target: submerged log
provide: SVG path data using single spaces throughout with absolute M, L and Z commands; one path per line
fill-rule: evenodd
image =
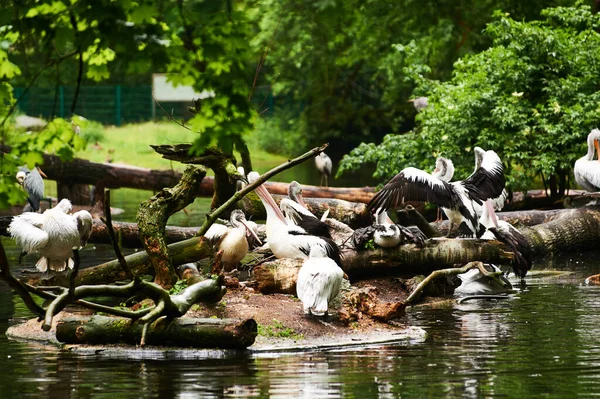
M 221 348 L 244 349 L 253 344 L 257 334 L 257 324 L 254 319 L 239 320 L 235 319 L 221 319 L 209 318 L 205 319 L 185 318 L 179 318 L 172 320 L 160 318 L 149 327 L 145 340 L 147 345 L 171 346 L 202 348 Z M 121 343 L 136 344 L 140 342 L 143 326 L 126 318 L 95 315 L 90 317 L 74 316 L 61 319 L 57 324 L 56 337 L 58 341 L 70 344 L 97 344 L 101 345 Z

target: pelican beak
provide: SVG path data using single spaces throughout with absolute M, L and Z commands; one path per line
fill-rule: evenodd
M 600 160 L 600 143 L 598 139 L 596 139 L 594 141 L 594 145 L 596 150 L 596 154 L 598 157 L 599 162 Z
M 48 178 L 46 174 L 42 171 L 40 167 L 36 167 L 38 171 L 43 178 Z
M 273 198 L 263 185 L 261 185 L 255 188 L 256 194 L 265 202 L 265 206 L 270 206 L 279 219 L 285 224 L 287 224 L 286 220 L 283 214 Z
M 497 216 L 493 208 L 493 207 L 492 203 L 490 199 L 487 199 L 484 205 L 485 205 L 489 214 L 491 220 L 493 224 L 497 229 L 498 226 L 498 221 Z
M 297 196 L 297 200 L 300 205 L 307 209 L 308 209 L 301 193 L 301 191 Z
M 264 244 L 262 242 L 251 227 L 247 224 L 245 220 L 240 220 L 240 221 L 244 226 L 249 234 L 250 235 L 254 237 L 260 245 Z

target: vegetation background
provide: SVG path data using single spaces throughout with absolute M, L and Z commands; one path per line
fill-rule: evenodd
M 24 200 L 13 180 L 17 165 L 41 163 L 42 152 L 55 152 L 66 160 L 76 155 L 99 161 L 94 146 L 116 131 L 128 163 L 144 166 L 146 161 L 133 154 L 150 152 L 135 129 L 144 129 L 144 138 L 162 144 L 182 139 L 194 142 L 195 153 L 212 144 L 234 154 L 248 167 L 253 160 L 292 156 L 328 141 L 330 156 L 341 163 L 340 173 L 349 173 L 373 164 L 376 180 L 370 184 L 381 183 L 408 165 L 432 169 L 436 155 L 450 156 L 455 162 L 459 179 L 473 168 L 472 148 L 477 145 L 497 151 L 505 162 L 511 190 L 528 188 L 537 178 L 557 196 L 572 184 L 569 179 L 574 161 L 585 152 L 585 135 L 600 122 L 598 103 L 600 57 L 597 6 L 594 1 L 534 1 L 328 0 L 303 1 L 285 0 L 212 1 L 206 0 L 91 2 L 73 0 L 9 1 L 0 17 L 0 121 L 2 142 L 13 148 L 0 159 L 0 208 Z M 53 119 L 42 132 L 27 134 L 15 130 L 13 122 L 18 108 L 13 88 L 74 86 L 73 97 L 66 100 L 70 115 L 75 115 L 81 85 L 124 85 L 149 84 L 152 73 L 171 73 L 174 83 L 214 92 L 214 96 L 189 105 L 196 116 L 186 122 L 189 130 L 163 122 L 158 130 L 139 125 L 123 133 L 74 117 L 84 135 L 75 134 L 70 117 Z M 427 95 L 430 107 L 418 114 L 408 99 Z M 258 98 L 256 87 L 267 87 L 277 101 L 270 105 L 262 91 Z M 114 161 L 122 157 L 115 149 Z

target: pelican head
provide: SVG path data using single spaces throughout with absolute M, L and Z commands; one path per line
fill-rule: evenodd
M 72 205 L 69 199 L 64 198 L 57 204 L 56 208 L 60 209 L 61 210 L 65 213 L 69 213 L 72 209 Z
M 27 174 L 24 171 L 20 170 L 16 175 L 16 179 L 19 184 L 22 185 L 23 185 L 23 183 Z
M 443 181 L 448 182 L 452 179 L 455 170 L 452 160 L 442 157 L 438 157 L 436 160 L 436 166 L 433 175 L 434 176 Z
M 297 181 L 293 181 L 289 184 L 288 189 L 288 195 L 290 199 L 296 202 L 306 208 L 306 205 L 303 199 L 302 193 L 303 191 L 301 186 Z
M 252 226 L 248 222 L 245 217 L 244 212 L 238 209 L 236 209 L 231 212 L 230 221 L 231 225 L 235 228 L 242 226 L 246 229 L 247 235 L 251 235 L 256 241 L 262 245 L 262 243 Z

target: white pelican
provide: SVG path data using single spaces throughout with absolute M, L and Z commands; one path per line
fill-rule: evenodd
M 22 250 L 28 253 L 33 252 L 39 253 L 41 257 L 36 264 L 37 269 L 42 272 L 49 270 L 60 272 L 67 268 L 73 268 L 73 248 L 78 249 L 86 245 L 88 239 L 91 234 L 93 221 L 90 213 L 86 211 L 80 211 L 70 215 L 72 207 L 69 199 L 63 199 L 53 208 L 47 210 L 42 214 L 27 212 L 14 217 L 9 226 L 11 236 Z
M 459 224 L 464 221 L 469 229 L 478 238 L 485 230 L 479 223 L 478 216 L 474 208 L 474 203 L 480 204 L 487 199 L 499 196 L 504 188 L 505 182 L 502 164 L 497 154 L 493 151 L 487 151 L 479 168 L 465 180 L 449 183 L 441 180 L 424 171 L 411 167 L 405 168 L 393 178 L 372 198 L 367 207 L 371 212 L 396 208 L 405 201 L 425 201 L 441 206 L 451 223 L 450 232 L 454 224 Z
M 454 290 L 455 294 L 468 295 L 490 295 L 509 292 L 513 287 L 507 278 L 503 275 L 499 276 L 504 284 L 504 286 L 482 274 L 478 268 L 473 268 L 462 274 L 457 275 L 461 281 L 461 285 Z M 490 264 L 484 264 L 485 269 L 489 272 L 502 272 L 497 266 Z
M 331 258 L 341 267 L 341 261 L 339 249 L 331 239 L 309 235 L 305 230 L 298 226 L 288 224 L 282 212 L 266 189 L 262 185 L 255 188 L 255 191 L 261 200 L 267 213 L 266 226 L 266 234 L 269 247 L 273 253 L 278 258 L 298 258 L 305 259 L 308 257 L 312 247 L 317 246 L 322 247 L 325 252 Z M 260 176 L 258 173 L 253 171 L 248 174 L 248 179 L 249 183 L 255 182 Z
M 332 238 L 330 232 L 330 226 L 318 218 L 308 210 L 302 196 L 302 188 L 298 182 L 292 181 L 288 187 L 288 193 L 289 199 L 281 199 L 279 207 L 284 214 L 289 224 L 297 225 L 304 229 L 308 234 L 323 237 Z
M 34 212 L 38 212 L 40 208 L 40 203 L 44 196 L 44 183 L 42 177 L 37 168 L 34 167 L 33 170 L 29 170 L 26 166 L 21 166 L 16 175 L 16 180 L 23 188 L 28 195 L 28 205 L 25 206 L 23 210 L 25 212 L 33 211 Z
M 400 229 L 389 217 L 386 211 L 381 211 L 376 216 L 376 225 L 374 226 L 373 239 L 378 246 L 385 248 L 397 247 L 402 241 L 402 235 Z
M 332 172 L 332 162 L 329 156 L 323 152 L 315 157 L 315 163 L 316 167 L 321 175 L 321 180 L 320 185 L 323 186 L 328 187 L 328 183 L 329 177 Z
M 493 205 L 491 200 L 487 200 L 484 204 L 483 211 L 480 221 L 487 229 L 486 233 L 481 237 L 484 239 L 495 239 L 502 242 L 508 246 L 514 254 L 514 259 L 512 263 L 512 267 L 514 274 L 522 279 L 532 267 L 532 256 L 530 247 L 527 241 L 524 237 L 517 229 L 507 222 L 498 219 L 494 211 Z
M 304 313 L 319 316 L 325 315 L 328 311 L 328 304 L 338 295 L 343 279 L 344 273 L 340 267 L 328 256 L 323 247 L 319 246 L 313 246 L 310 251 L 308 259 L 305 260 L 298 274 L 296 288 L 298 298 L 302 301 L 303 305 Z
M 249 246 L 246 236 L 248 231 L 259 243 L 260 240 L 246 220 L 243 211 L 236 209 L 231 212 L 230 218 L 231 228 L 221 224 L 213 224 L 206 233 L 205 237 L 218 244 L 218 249 L 223 251 L 222 259 L 224 271 L 230 271 L 237 267 L 238 263 L 246 256 Z
M 577 183 L 588 192 L 595 192 L 600 191 L 600 160 L 594 160 L 595 151 L 600 159 L 600 146 L 599 142 L 600 138 L 600 129 L 593 129 L 589 134 L 587 138 L 587 143 L 588 149 L 587 154 L 576 161 L 574 167 L 574 175 Z

